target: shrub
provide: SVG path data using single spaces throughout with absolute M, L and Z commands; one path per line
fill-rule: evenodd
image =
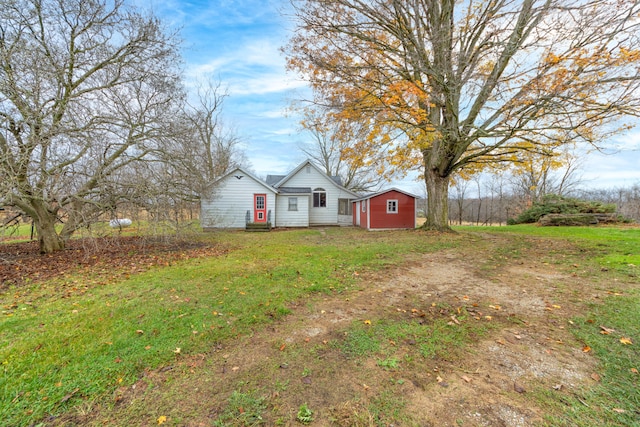
M 543 197 L 542 201 L 536 202 L 528 209 L 523 212 L 517 217 L 508 221 L 509 225 L 538 222 L 542 216 L 550 214 L 602 214 L 615 213 L 616 209 L 615 204 L 606 204 L 596 201 L 587 201 L 550 194 Z

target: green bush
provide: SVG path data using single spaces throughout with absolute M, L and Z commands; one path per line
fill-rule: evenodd
M 544 196 L 541 202 L 536 202 L 529 208 L 513 219 L 508 220 L 509 225 L 538 222 L 542 216 L 550 214 L 600 214 L 615 213 L 616 209 L 615 204 L 606 204 L 596 201 L 586 201 L 552 194 Z

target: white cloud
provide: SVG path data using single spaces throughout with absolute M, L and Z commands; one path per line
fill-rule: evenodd
M 279 52 L 279 44 L 276 40 L 264 39 L 252 39 L 245 42 L 232 51 L 212 58 L 205 62 L 192 64 L 186 69 L 187 80 L 195 80 L 207 75 L 219 78 L 228 86 L 231 95 L 258 95 L 288 91 L 308 86 L 305 82 L 287 75 L 285 68 L 285 60 Z

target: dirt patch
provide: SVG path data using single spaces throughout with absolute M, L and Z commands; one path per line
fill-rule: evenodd
M 449 251 L 425 255 L 403 266 L 360 277 L 359 290 L 303 301 L 291 306 L 292 315 L 254 333 L 213 348 L 206 354 L 177 358 L 174 364 L 145 374 L 139 382 L 116 391 L 112 405 L 95 406 L 81 413 L 73 413 L 53 421 L 54 425 L 125 425 L 131 419 L 154 426 L 160 414 L 175 425 L 209 426 L 228 409 L 244 415 L 245 408 L 228 408 L 229 397 L 234 390 L 263 399 L 268 408 L 261 416 L 263 425 L 296 425 L 297 408 L 306 403 L 314 412 L 314 425 L 366 426 L 393 425 L 436 426 L 529 426 L 541 421 L 546 413 L 536 405 L 535 394 L 542 391 L 556 394 L 558 400 L 591 383 L 595 362 L 572 337 L 569 319 L 581 309 L 581 302 L 592 297 L 592 287 L 569 272 L 560 271 L 542 260 L 549 242 L 539 241 L 517 259 L 503 260 L 489 269 L 486 256 L 492 249 L 473 252 Z M 350 326 L 378 319 L 415 319 L 418 314 L 426 312 L 426 322 L 439 316 L 452 317 L 460 309 L 468 311 L 467 321 L 495 325 L 491 332 L 471 345 L 436 358 L 420 358 L 411 339 L 391 344 L 400 367 L 389 369 L 381 364 L 381 354 L 352 358 L 340 348 Z M 500 239 L 492 237 L 494 245 L 502 245 Z

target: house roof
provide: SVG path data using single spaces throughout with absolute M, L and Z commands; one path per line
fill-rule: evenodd
M 267 175 L 266 179 L 266 183 L 272 186 L 273 186 L 287 176 L 285 175 Z
M 363 196 L 353 201 L 354 202 L 370 199 L 389 192 L 394 191 L 401 193 L 413 198 L 418 199 L 419 197 L 415 195 L 395 187 L 394 187 L 374 193 Z
M 342 186 L 340 177 L 329 176 L 323 171 L 319 168 L 309 159 L 304 161 L 288 174 L 275 184 L 271 184 L 276 188 L 282 188 L 281 186 L 289 179 L 299 172 L 301 169 L 307 165 L 309 165 L 322 175 L 326 176 L 332 183 L 341 189 L 357 197 L 359 195 L 352 191 Z M 277 175 L 273 175 L 274 177 Z
M 263 186 L 270 191 L 274 193 L 278 193 L 278 190 L 261 179 L 257 178 L 256 176 L 251 173 L 240 167 L 237 167 L 230 172 L 224 175 L 213 182 L 212 186 L 230 176 L 232 176 L 237 179 L 241 179 L 245 177 L 245 176 L 250 178 L 258 183 Z

